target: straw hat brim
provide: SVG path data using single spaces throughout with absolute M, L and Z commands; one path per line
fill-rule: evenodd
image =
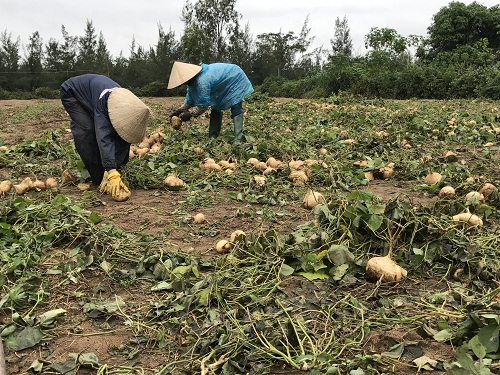
M 171 89 L 181 85 L 185 83 L 198 74 L 202 70 L 202 66 L 176 61 L 173 65 L 170 75 L 168 84 L 166 89 Z
M 130 144 L 141 142 L 146 132 L 147 122 L 151 112 L 148 106 L 130 91 L 124 88 L 116 88 L 111 93 L 108 99 L 108 113 L 112 125 L 120 137 Z

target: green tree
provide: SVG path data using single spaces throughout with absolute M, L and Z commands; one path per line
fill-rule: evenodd
M 45 47 L 45 51 L 44 70 L 51 72 L 58 72 L 62 70 L 63 62 L 63 52 L 61 47 L 58 41 L 51 37 Z
M 19 69 L 19 63 L 20 57 L 19 53 L 20 39 L 18 38 L 14 41 L 11 34 L 6 30 L 0 34 L 0 87 L 10 91 L 18 88 L 17 84 L 17 80 L 14 73 L 17 73 Z
M 188 41 L 193 44 L 192 37 L 199 37 L 202 32 L 205 36 L 202 42 L 207 43 L 205 46 L 211 53 L 211 61 L 221 61 L 226 59 L 229 47 L 229 40 L 233 34 L 237 31 L 238 20 L 242 17 L 235 9 L 236 0 L 199 0 L 193 5 L 188 0 L 185 5 L 182 14 L 182 19 L 185 24 L 185 34 L 188 34 L 188 38 L 183 38 L 183 42 Z M 188 48 L 183 47 L 184 51 Z
M 228 53 L 227 60 L 238 65 L 245 71 L 250 72 L 252 66 L 253 52 L 252 48 L 254 43 L 250 31 L 248 22 L 243 30 L 240 27 L 238 22 L 235 27 L 234 31 L 229 40 Z
M 129 87 L 133 89 L 142 87 L 150 82 L 150 78 L 148 76 L 149 69 L 148 58 L 148 54 L 142 46 L 136 44 L 134 37 L 130 49 L 130 56 L 126 71 L 125 70 L 124 82 L 118 82 L 124 86 Z
M 162 25 L 158 23 L 158 40 L 154 48 L 150 48 L 149 57 L 152 63 L 152 73 L 154 80 L 159 80 L 165 82 L 169 81 L 168 80 L 170 69 L 174 61 L 180 59 L 181 55 L 180 44 L 175 38 L 175 32 L 171 29 L 167 32 L 164 31 Z
M 353 48 L 353 44 L 352 40 L 350 36 L 350 30 L 348 26 L 348 22 L 346 16 L 341 20 L 337 17 L 335 21 L 335 25 L 334 38 L 330 40 L 332 49 L 332 53 L 329 58 L 332 60 L 339 56 L 352 57 Z
M 388 28 L 382 28 L 372 27 L 369 33 L 365 37 L 365 46 L 367 49 L 370 48 L 377 52 L 384 52 L 392 56 L 397 56 L 404 52 L 407 47 L 407 43 L 405 38 L 399 34 L 398 34 L 396 30 Z
M 307 26 L 308 18 L 306 18 L 300 33 L 298 37 L 292 30 L 285 34 L 280 31 L 277 33 L 269 33 L 261 34 L 257 36 L 254 66 L 253 68 L 255 72 L 260 72 L 260 80 L 272 75 L 287 78 L 296 78 L 297 75 L 294 69 L 300 67 L 303 58 L 308 58 L 308 56 L 304 55 L 314 38 L 309 37 L 310 30 Z
M 195 64 L 206 63 L 216 61 L 212 49 L 211 40 L 204 30 L 197 25 L 193 24 L 186 27 L 184 33 L 181 37 L 181 42 L 182 56 L 185 61 Z
M 76 63 L 77 53 L 78 37 L 69 35 L 64 25 L 61 26 L 61 31 L 64 41 L 64 43 L 60 46 L 61 50 L 62 60 L 62 71 L 65 71 L 68 76 L 74 71 Z
M 486 39 L 490 48 L 496 49 L 500 48 L 500 7 L 497 5 L 488 9 L 487 7 L 476 2 L 466 5 L 464 3 L 453 1 L 447 7 L 442 7 L 438 13 L 433 16 L 432 24 L 428 28 L 428 40 L 431 50 L 432 55 L 445 51 L 451 51 L 461 46 L 475 43 L 482 39 Z
M 32 91 L 41 85 L 41 76 L 43 68 L 43 64 L 42 61 L 44 57 L 43 48 L 42 38 L 40 36 L 38 31 L 35 31 L 29 38 L 29 43 L 26 47 L 26 56 L 24 60 L 21 65 L 21 70 L 27 73 L 27 77 L 23 81 L 27 82 L 26 87 L 29 91 Z
M 112 66 L 112 59 L 102 32 L 100 32 L 99 35 L 96 52 L 96 61 L 95 63 L 96 67 L 96 71 L 102 74 L 109 76 L 110 74 L 110 70 Z
M 98 44 L 97 37 L 95 29 L 91 20 L 87 20 L 86 25 L 85 32 L 84 36 L 78 38 L 78 47 L 77 66 L 77 70 L 83 73 L 89 73 L 96 72 L 97 52 L 97 48 Z

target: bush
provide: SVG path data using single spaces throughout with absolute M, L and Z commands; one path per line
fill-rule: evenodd
M 4 100 L 11 99 L 10 94 L 11 93 L 7 91 L 0 87 L 0 100 Z
M 148 84 L 137 90 L 137 94 L 138 96 L 147 97 L 163 97 L 170 96 L 171 94 L 171 90 L 167 90 L 167 85 L 165 82 L 155 81 Z
M 52 89 L 48 87 L 38 87 L 37 89 L 36 87 L 34 94 L 35 98 L 40 99 L 57 99 L 60 97 L 59 90 L 55 89 Z

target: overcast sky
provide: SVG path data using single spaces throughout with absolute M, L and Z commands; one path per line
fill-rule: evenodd
M 19 36 L 22 45 L 27 44 L 33 32 L 38 31 L 45 45 L 52 38 L 62 42 L 61 25 L 65 26 L 68 33 L 73 36 L 84 36 L 87 19 L 92 22 L 97 34 L 102 32 L 110 52 L 115 58 L 122 51 L 127 58 L 132 40 L 135 37 L 136 44 L 146 48 L 155 45 L 158 40 L 158 27 L 160 23 L 165 31 L 172 29 L 179 41 L 184 26 L 180 18 L 186 0 L 0 0 L 0 32 L 7 31 L 15 41 Z M 448 5 L 450 1 L 436 0 L 402 1 L 398 0 L 237 0 L 236 9 L 242 16 L 242 25 L 248 24 L 254 40 L 258 34 L 293 31 L 295 35 L 299 34 L 306 18 L 309 14 L 308 26 L 311 30 L 309 35 L 315 37 L 312 47 L 331 48 L 330 40 L 333 36 L 336 17 L 347 18 L 355 54 L 364 54 L 364 38 L 372 27 L 395 29 L 402 36 L 415 35 L 426 36 L 428 27 L 432 21 L 432 17 L 443 7 Z M 494 1 L 477 1 L 488 8 L 499 4 L 498 0 Z M 467 5 L 473 1 L 461 1 Z M 20 53 L 24 58 L 24 52 L 22 48 Z

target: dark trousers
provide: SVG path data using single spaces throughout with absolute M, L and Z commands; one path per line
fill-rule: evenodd
M 73 96 L 69 94 L 63 89 L 60 90 L 61 100 L 63 106 L 71 118 L 70 127 L 74 140 L 75 147 L 91 177 L 92 183 L 96 185 L 100 184 L 102 180 L 104 172 L 104 168 L 102 164 L 102 160 L 95 132 L 94 118 L 88 112 Z M 115 158 L 116 162 L 119 167 L 127 163 L 129 159 L 130 144 L 124 142 L 116 142 L 115 147 Z
M 209 132 L 209 137 L 214 138 L 218 137 L 220 133 L 222 124 L 223 111 L 212 108 L 210 113 Z M 231 107 L 231 117 L 232 119 L 242 113 L 242 102 L 239 102 Z

